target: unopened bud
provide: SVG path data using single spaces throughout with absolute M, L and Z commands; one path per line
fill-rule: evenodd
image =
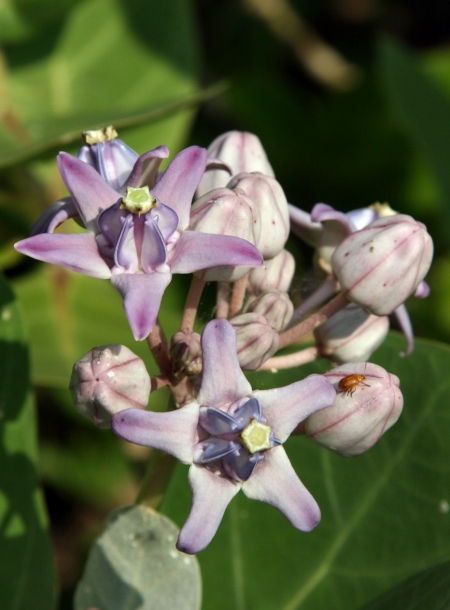
M 318 357 L 325 357 L 334 363 L 341 364 L 351 362 L 365 362 L 384 340 L 389 330 L 389 319 L 385 316 L 377 316 L 370 314 L 353 304 L 348 305 L 325 322 L 314 329 L 314 335 L 317 343 Z
M 403 303 L 415 290 L 426 274 L 430 266 L 433 253 L 432 241 L 423 224 L 406 215 L 397 215 L 379 219 L 363 229 L 351 234 L 336 248 L 332 257 L 332 269 L 341 286 L 343 294 L 350 300 L 368 311 L 377 315 L 388 315 Z
M 143 361 L 126 347 L 122 345 L 110 345 L 94 348 L 74 364 L 69 388 L 76 408 L 80 413 L 92 421 L 100 428 L 110 428 L 112 415 L 122 410 L 130 408 L 146 408 L 150 393 L 150 378 Z
M 295 260 L 292 254 L 286 250 L 282 250 L 276 257 L 266 262 L 264 267 L 252 269 L 249 274 L 249 289 L 255 294 L 259 294 L 267 290 L 275 289 L 281 292 L 288 292 L 291 282 L 295 272 Z
M 274 290 L 270 290 L 263 293 L 249 304 L 245 311 L 262 315 L 277 332 L 281 332 L 286 327 L 293 315 L 294 307 L 287 293 Z
M 336 399 L 333 405 L 315 413 L 305 420 L 305 432 L 311 440 L 345 457 L 356 456 L 370 449 L 387 430 L 399 419 L 403 405 L 403 397 L 399 387 L 399 379 L 381 367 L 371 363 L 349 363 L 328 372 L 324 375 L 333 385 L 337 391 Z
M 100 130 L 84 132 L 84 136 L 86 144 L 79 149 L 76 157 L 95 168 L 106 182 L 114 189 L 118 191 L 124 184 L 132 170 L 135 163 L 138 158 L 138 154 L 134 151 L 121 140 L 117 138 L 117 133 L 112 126 Z
M 244 369 L 249 370 L 256 370 L 277 351 L 279 343 L 279 335 L 264 317 L 255 313 L 245 313 L 230 319 L 230 322 L 235 329 L 237 342 L 237 353 L 240 366 Z
M 260 172 L 266 175 L 274 177 L 274 173 L 259 138 L 255 135 L 247 132 L 231 131 L 221 135 L 212 142 L 208 149 L 208 157 L 219 159 L 229 166 L 233 175 L 243 172 Z M 200 197 L 209 191 L 218 188 L 225 187 L 230 179 L 229 173 L 223 170 L 212 170 L 206 171 L 197 189 L 197 196 Z
M 170 351 L 172 363 L 172 371 L 175 378 L 180 379 L 186 376 L 192 376 L 198 374 L 202 371 L 202 353 L 200 340 L 201 338 L 199 334 L 189 329 L 185 329 L 178 332 L 172 337 L 171 342 Z
M 256 204 L 241 190 L 217 189 L 208 193 L 196 201 L 191 208 L 191 216 L 190 229 L 201 232 L 239 237 L 257 246 L 261 232 L 261 216 Z M 197 272 L 197 276 L 206 281 L 236 281 L 248 273 L 249 267 L 221 266 Z
M 230 180 L 227 186 L 232 189 L 242 189 L 257 205 L 261 215 L 261 235 L 257 245 L 264 258 L 268 260 L 272 259 L 281 252 L 288 238 L 290 227 L 288 204 L 283 190 L 277 179 L 258 173 L 240 173 Z

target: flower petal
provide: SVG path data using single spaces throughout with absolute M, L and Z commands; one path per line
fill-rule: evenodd
M 135 188 L 147 186 L 152 190 L 156 182 L 159 167 L 163 159 L 169 157 L 169 149 L 165 146 L 160 146 L 145 153 L 138 158 L 130 174 L 123 187 L 125 191 L 127 186 L 131 186 Z
M 190 273 L 200 270 L 224 265 L 239 266 L 262 267 L 264 262 L 261 254 L 256 247 L 245 240 L 237 237 L 204 233 L 193 231 L 185 231 L 175 245 L 170 255 L 172 273 Z
M 178 215 L 173 209 L 161 203 L 159 203 L 157 207 L 152 209 L 149 213 L 151 217 L 157 219 L 158 227 L 162 234 L 165 240 L 172 236 L 177 229 L 179 224 L 179 220 Z
M 132 214 L 128 214 L 123 220 L 122 229 L 118 238 L 114 253 L 115 264 L 123 271 L 129 273 L 136 273 L 139 267 L 139 260 L 134 233 L 134 218 Z
M 323 375 L 310 375 L 305 379 L 281 388 L 253 392 L 254 397 L 259 400 L 263 416 L 267 419 L 268 424 L 272 427 L 275 436 L 279 441 L 284 442 L 297 425 L 314 412 L 332 405 L 335 399 L 336 391 Z
M 179 535 L 177 547 L 180 551 L 191 554 L 197 553 L 204 549 L 211 541 L 217 530 L 226 508 L 231 500 L 240 489 L 240 484 L 232 481 L 225 477 L 215 474 L 205 467 L 193 464 L 189 471 L 189 480 L 193 495 L 192 507 L 188 518 Z
M 207 158 L 207 150 L 194 145 L 185 149 L 176 156 L 167 168 L 152 190 L 152 195 L 156 197 L 163 203 L 175 210 L 178 214 L 180 219 L 180 229 L 183 230 L 188 226 L 189 222 L 190 208 L 195 191 L 205 170 Z
M 78 211 L 71 197 L 65 197 L 48 207 L 34 224 L 30 232 L 30 237 L 42 233 L 51 233 L 61 224 L 69 218 L 73 218 L 78 216 Z
M 201 341 L 203 353 L 203 371 L 202 382 L 198 397 L 198 401 L 201 406 L 206 406 L 222 408 L 243 397 L 250 396 L 252 391 L 251 386 L 240 368 L 236 351 L 236 334 L 234 329 L 226 319 L 216 319 L 208 323 L 203 330 Z
M 144 272 L 149 273 L 153 271 L 154 267 L 165 263 L 167 259 L 167 251 L 165 242 L 157 223 L 150 215 L 146 215 L 144 223 L 144 233 L 141 252 L 141 264 Z
M 265 502 L 280 510 L 295 528 L 304 531 L 309 531 L 315 528 L 321 517 L 320 510 L 315 500 L 298 478 L 283 447 L 279 446 L 265 452 L 264 459 L 255 468 L 250 478 L 242 484 L 242 489 L 247 497 Z
M 98 172 L 94 168 L 80 160 L 66 153 L 63 152 L 58 155 L 58 164 L 61 175 L 68 190 L 72 198 L 87 229 L 96 235 L 98 231 L 96 220 L 100 212 L 114 204 L 119 199 L 120 194 L 114 190 L 103 180 Z
M 133 150 L 120 139 L 115 139 L 107 142 L 99 142 L 91 147 L 91 152 L 97 161 L 96 166 L 98 171 L 107 184 L 117 191 L 119 190 L 127 179 L 138 157 L 137 153 Z
M 120 292 L 124 300 L 124 309 L 135 339 L 142 340 L 146 338 L 155 324 L 164 291 L 170 282 L 172 277 L 170 273 L 154 272 L 150 274 L 130 274 L 126 273 L 115 275 L 111 278 L 112 283 L 116 289 Z
M 405 336 L 407 343 L 407 347 L 405 351 L 399 354 L 404 357 L 410 355 L 414 350 L 414 334 L 412 324 L 406 306 L 403 304 L 398 307 L 393 311 L 392 315 L 395 319 L 400 327 L 402 331 Z
M 36 259 L 58 265 L 89 276 L 106 279 L 111 277 L 111 271 L 109 267 L 99 254 L 95 239 L 91 234 L 40 234 L 21 241 L 15 244 L 15 249 L 20 252 Z
M 292 232 L 310 245 L 316 247 L 319 243 L 320 237 L 323 231 L 323 228 L 320 223 L 312 221 L 310 214 L 291 204 L 288 204 L 291 227 Z
M 342 212 L 338 211 L 326 204 L 322 203 L 318 203 L 313 208 L 311 212 L 311 221 L 315 223 L 321 223 L 329 221 L 340 223 L 344 229 L 344 235 L 354 232 L 355 226 L 347 215 Z
M 112 420 L 112 429 L 120 437 L 132 443 L 152 447 L 164 451 L 173 455 L 182 462 L 188 464 L 192 464 L 199 408 L 198 403 L 194 401 L 179 409 L 165 413 L 153 412 L 137 409 L 126 409 L 116 414 Z

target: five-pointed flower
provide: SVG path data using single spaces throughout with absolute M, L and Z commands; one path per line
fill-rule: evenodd
M 207 546 L 216 532 L 228 503 L 241 488 L 247 497 L 267 502 L 280 510 L 295 527 L 303 531 L 311 531 L 320 521 L 320 510 L 315 500 L 298 478 L 282 445 L 297 425 L 311 414 L 333 404 L 335 397 L 334 387 L 322 375 L 314 375 L 282 388 L 254 392 L 240 368 L 236 353 L 236 336 L 233 327 L 225 319 L 215 319 L 206 325 L 202 335 L 203 363 L 203 378 L 197 400 L 175 411 L 160 413 L 131 409 L 120 412 L 113 417 L 112 427 L 116 434 L 129 441 L 163 450 L 190 465 L 189 479 L 193 494 L 193 503 L 190 514 L 180 533 L 177 547 L 187 553 L 197 553 Z
M 77 234 L 41 233 L 16 243 L 17 250 L 34 258 L 59 265 L 90 276 L 110 279 L 124 299 L 124 309 L 136 340 L 144 339 L 154 326 L 163 294 L 174 273 L 189 273 L 216 266 L 227 265 L 262 266 L 263 260 L 258 250 L 248 242 L 236 237 L 197 232 L 188 229 L 192 197 L 205 170 L 207 162 L 207 151 L 194 145 L 177 155 L 162 174 L 157 173 L 160 162 L 168 153 L 166 147 L 159 147 L 138 159 L 126 183 L 126 195 L 111 188 L 94 168 L 73 156 L 63 153 L 58 156 L 59 169 L 77 212 L 89 232 Z M 46 227 L 40 229 L 49 231 L 68 216 L 59 209 L 45 216 Z

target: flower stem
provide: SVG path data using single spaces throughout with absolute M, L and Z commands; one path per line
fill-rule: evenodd
M 217 295 L 216 318 L 223 318 L 227 319 L 229 311 L 230 303 L 230 284 L 227 282 L 218 282 L 217 289 Z
M 245 296 L 248 280 L 248 273 L 243 277 L 234 283 L 233 292 L 231 298 L 229 314 L 228 318 L 231 318 L 238 314 L 242 308 Z
M 161 504 L 168 486 L 176 464 L 176 458 L 166 453 L 159 450 L 153 450 L 150 457 L 147 467 L 135 504 L 143 505 L 157 510 Z
M 193 276 L 181 322 L 180 326 L 180 330 L 193 329 L 201 296 L 206 283 L 204 281 Z
M 315 360 L 317 357 L 317 349 L 315 345 L 310 347 L 288 355 L 274 357 L 267 360 L 264 364 L 259 367 L 258 371 L 277 370 L 290 368 L 302 365 Z
M 166 337 L 158 319 L 147 339 L 148 344 L 155 360 L 155 361 L 159 368 L 162 375 L 169 377 L 171 373 L 171 362 L 168 344 Z
M 338 295 L 316 312 L 306 319 L 295 326 L 284 332 L 280 336 L 279 349 L 286 347 L 311 331 L 349 304 L 349 302 L 343 294 L 339 293 Z

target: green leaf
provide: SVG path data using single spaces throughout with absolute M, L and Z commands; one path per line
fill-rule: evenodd
M 313 532 L 307 534 L 294 530 L 282 515 L 268 505 L 249 500 L 240 492 L 230 504 L 217 534 L 208 548 L 199 555 L 204 583 L 204 610 L 298 610 L 353 610 L 413 574 L 447 558 L 450 552 L 450 458 L 448 405 L 450 401 L 450 349 L 444 345 L 418 340 L 414 354 L 406 359 L 398 356 L 404 348 L 404 339 L 393 335 L 378 351 L 372 360 L 399 376 L 405 400 L 404 412 L 395 426 L 367 454 L 351 459 L 344 459 L 314 444 L 306 437 L 293 437 L 286 442 L 286 450 L 300 478 L 317 500 L 322 510 L 322 521 Z M 178 466 L 163 507 L 164 511 L 180 525 L 185 521 L 190 508 L 190 493 L 186 478 L 186 467 Z M 251 379 L 254 388 L 262 389 L 286 385 L 312 372 L 324 371 L 322 364 L 316 363 L 297 369 L 271 374 L 252 374 Z
M 0 570 L 2 577 L 2 585 L 0 589 L 0 607 L 13 610 L 50 610 L 54 607 L 56 588 L 53 560 L 47 528 L 46 515 L 36 469 L 37 456 L 35 411 L 30 389 L 28 355 L 17 307 L 14 297 L 4 280 L 0 278 L 0 446 L 0 535 L 1 539 Z
M 146 507 L 134 506 L 119 509 L 111 514 L 107 521 L 104 533 L 100 536 L 91 550 L 84 574 L 77 588 L 74 606 L 75 610 L 83 610 L 94 607 L 104 610 L 194 610 L 200 609 L 201 593 L 201 578 L 197 560 L 176 550 L 174 546 L 178 533 L 176 526 L 167 518 Z
M 103 126 L 115 118 L 123 125 L 135 125 L 159 118 L 196 103 L 190 97 L 197 89 L 198 57 L 191 4 L 182 0 L 157 0 L 152 3 L 132 0 L 125 3 L 118 0 L 84 0 L 70 7 L 71 2 L 61 10 L 58 23 L 53 24 L 51 32 L 44 28 L 31 42 L 9 47 L 6 56 L 10 68 L 1 73 L 2 89 L 8 93 L 2 103 L 4 120 L 0 130 L 0 158 L 6 164 L 26 160 L 55 146 L 64 140 L 72 142 L 76 131 L 95 125 Z M 150 149 L 154 137 L 157 144 L 179 141 L 191 119 L 191 113 L 184 113 L 183 121 L 176 120 L 165 124 L 166 138 L 156 140 L 160 132 L 146 128 L 131 134 L 129 144 L 141 151 Z
M 389 103 L 395 115 L 405 128 L 413 140 L 426 156 L 438 181 L 446 203 L 447 222 L 450 222 L 450 175 L 448 168 L 450 161 L 450 97 L 438 86 L 424 74 L 414 56 L 405 48 L 391 38 L 384 37 L 379 44 L 379 65 L 382 82 Z
M 450 561 L 445 563 L 435 566 L 412 577 L 392 590 L 366 606 L 362 610 L 444 610 L 450 606 Z

